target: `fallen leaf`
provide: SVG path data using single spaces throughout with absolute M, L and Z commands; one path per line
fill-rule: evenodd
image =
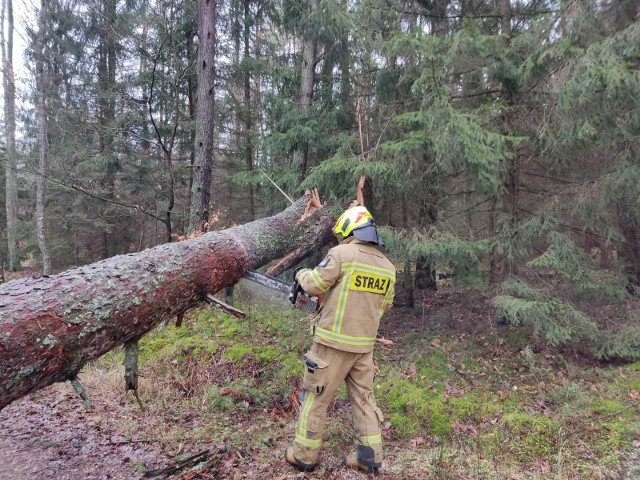
M 412 447 L 416 447 L 422 445 L 426 443 L 426 440 L 423 438 L 425 437 L 419 436 L 421 437 L 417 437 L 411 440 L 410 443 Z
M 539 466 L 541 473 L 548 473 L 552 470 L 548 461 L 540 461 L 539 464 Z
M 445 379 L 445 391 L 447 395 L 456 397 L 460 397 L 464 396 L 465 392 L 461 389 L 451 384 L 448 379 Z

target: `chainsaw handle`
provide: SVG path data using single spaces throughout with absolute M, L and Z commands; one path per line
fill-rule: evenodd
M 293 282 L 289 296 L 289 299 L 292 304 L 295 305 L 299 294 L 304 292 L 300 284 L 296 279 L 297 273 L 303 268 L 301 267 L 297 267 L 294 271 L 294 282 Z

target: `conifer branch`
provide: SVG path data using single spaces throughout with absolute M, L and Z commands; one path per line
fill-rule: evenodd
M 504 15 L 496 13 L 492 13 L 471 15 L 467 14 L 447 15 L 440 15 L 428 13 L 424 10 L 413 11 L 404 9 L 405 10 L 387 8 L 371 5 L 368 7 L 373 10 L 378 10 L 386 12 L 390 12 L 427 18 L 446 20 L 455 19 L 502 19 Z M 512 11 L 510 15 L 513 17 L 525 17 L 527 18 L 542 15 L 546 15 L 562 13 L 564 9 L 560 10 L 543 10 L 527 12 L 523 11 Z
M 148 211 L 139 205 L 134 205 L 108 198 L 92 192 L 73 183 L 70 184 L 60 180 L 44 175 L 39 172 L 23 168 L 19 169 L 15 169 L 25 173 L 42 178 L 46 181 L 61 187 L 71 189 L 95 199 L 108 203 L 135 210 L 154 219 L 165 223 L 164 219 Z M 5 168 L 12 168 L 5 164 Z
M 494 198 L 493 197 L 489 197 L 484 200 L 478 202 L 468 207 L 453 213 L 450 215 L 441 220 L 442 221 L 446 221 L 456 216 L 469 212 L 469 211 L 474 209 L 479 206 L 484 204 L 489 201 L 490 201 Z
M 546 175 L 523 171 L 522 173 L 525 175 L 541 178 L 568 185 L 572 185 L 574 183 L 573 182 L 559 178 Z
M 474 97 L 490 95 L 496 93 L 501 93 L 505 92 L 501 89 L 492 89 L 490 90 L 489 90 L 478 92 L 461 95 L 451 95 L 450 98 L 453 99 L 457 99 L 472 98 Z
M 626 241 L 608 237 L 597 233 L 587 229 L 580 228 L 560 222 L 553 222 L 560 227 L 583 235 L 601 239 L 607 242 L 613 242 L 633 248 L 640 248 L 640 244 L 636 244 L 630 243 Z M 539 218 L 542 216 L 535 213 L 525 209 L 519 206 L 518 210 L 531 216 Z

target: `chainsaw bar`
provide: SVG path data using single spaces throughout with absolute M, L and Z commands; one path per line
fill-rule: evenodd
M 245 279 L 281 293 L 287 296 L 291 293 L 292 285 L 276 277 L 270 276 L 254 270 L 249 270 L 242 276 Z M 294 307 L 297 309 L 308 312 L 315 312 L 318 308 L 318 302 L 317 297 L 311 297 L 306 294 L 298 294 Z

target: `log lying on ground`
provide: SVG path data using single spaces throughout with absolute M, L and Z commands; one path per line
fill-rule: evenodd
M 277 215 L 218 232 L 211 232 L 194 239 L 163 245 L 134 254 L 118 256 L 48 277 L 18 279 L 0 286 L 0 409 L 22 396 L 53 383 L 73 378 L 86 363 L 125 343 L 139 338 L 164 319 L 177 315 L 192 307 L 208 293 L 217 291 L 238 281 L 247 269 L 260 267 L 296 249 L 312 253 L 332 240 L 331 229 L 333 222 L 324 209 L 319 209 L 301 220 L 308 198 L 304 197 Z

